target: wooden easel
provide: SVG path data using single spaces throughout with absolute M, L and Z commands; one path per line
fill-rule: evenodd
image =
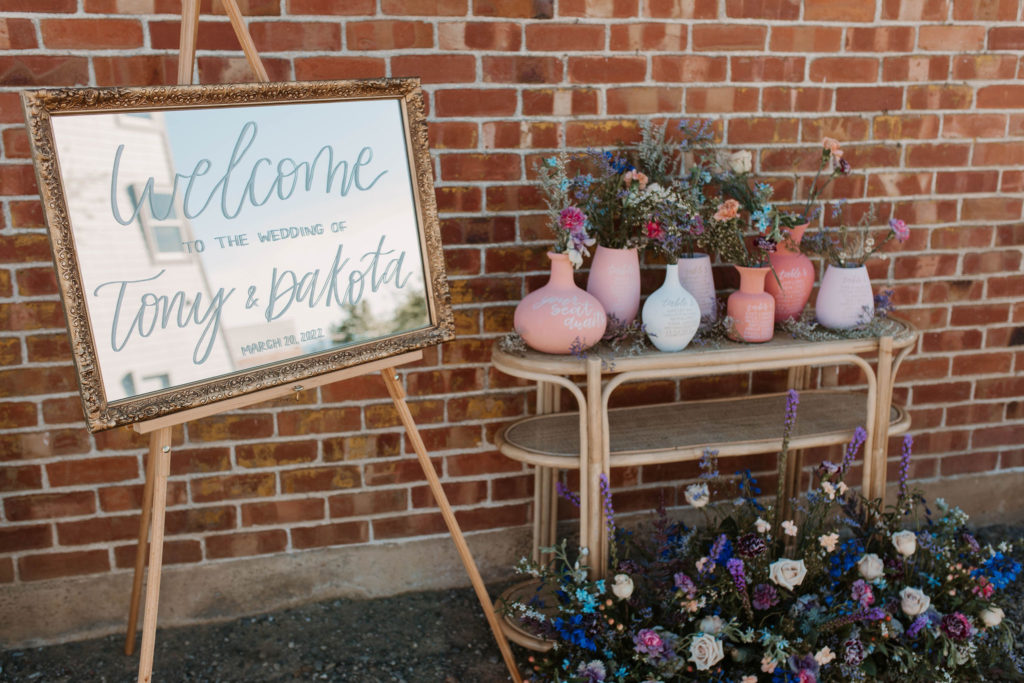
M 146 544 L 152 530 L 149 546 L 149 577 L 147 581 L 138 683 L 150 683 L 152 675 L 164 538 L 167 483 L 170 467 L 172 428 L 179 424 L 300 392 L 304 390 L 376 372 L 380 373 L 413 447 L 430 489 L 436 501 L 492 631 L 512 680 L 516 683 L 522 682 L 509 646 L 481 576 L 435 471 L 406 401 L 395 367 L 420 360 L 424 354 L 418 350 L 311 378 L 293 386 L 280 386 L 133 425 L 137 432 L 150 435 L 150 441 L 125 650 L 130 655 L 134 649 L 142 584 L 146 563 Z M 192 83 L 200 11 L 199 0 L 183 0 L 178 83 L 185 86 Z M 235 0 L 222 0 L 223 4 L 249 64 L 262 82 L 270 81 Z

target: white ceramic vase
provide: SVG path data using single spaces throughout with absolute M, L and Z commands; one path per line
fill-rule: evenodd
M 717 303 L 710 257 L 706 254 L 695 254 L 691 256 L 681 256 L 678 261 L 679 280 L 682 285 L 697 301 L 701 317 L 713 320 L 717 317 Z
M 874 301 L 873 292 L 866 266 L 848 267 L 840 267 L 829 264 L 821 281 L 816 304 L 816 320 L 825 327 L 835 329 L 849 329 L 866 324 L 871 321 L 874 313 Z
M 642 309 L 641 318 L 652 344 L 661 351 L 674 352 L 682 350 L 691 341 L 699 326 L 701 318 L 701 313 L 697 300 L 680 284 L 677 264 L 668 264 L 666 268 L 666 275 L 663 285 L 648 297 Z

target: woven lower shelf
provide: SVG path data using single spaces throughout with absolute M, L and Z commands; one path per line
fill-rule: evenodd
M 514 585 L 501 593 L 495 605 L 520 601 L 527 604 L 533 596 L 538 596 L 545 601 L 546 606 L 538 609 L 549 617 L 557 614 L 556 599 L 550 590 L 538 592 L 540 585 L 539 580 L 529 580 Z M 495 608 L 502 630 L 509 640 L 525 648 L 539 652 L 548 652 L 553 646 L 553 642 L 531 633 L 518 623 L 512 615 L 506 614 L 500 609 Z
M 716 449 L 721 457 L 769 452 L 780 449 L 786 394 L 767 394 L 754 396 L 617 408 L 608 410 L 610 441 L 610 466 L 617 467 L 656 464 L 698 459 L 707 448 Z M 528 417 L 507 426 L 496 435 L 497 449 L 508 457 L 537 466 L 574 469 L 579 468 L 580 448 L 580 423 L 577 411 Z M 797 449 L 840 444 L 849 441 L 857 426 L 864 426 L 867 396 L 865 391 L 808 390 L 801 393 L 797 421 L 791 436 L 790 448 Z M 900 406 L 890 407 L 889 435 L 900 434 L 909 430 L 910 417 Z

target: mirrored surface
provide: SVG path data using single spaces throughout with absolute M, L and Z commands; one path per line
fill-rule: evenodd
M 110 402 L 223 376 L 256 367 L 421 329 L 431 324 L 425 281 L 425 265 L 401 106 L 394 98 L 345 101 L 53 115 L 51 122 L 74 244 L 106 398 Z

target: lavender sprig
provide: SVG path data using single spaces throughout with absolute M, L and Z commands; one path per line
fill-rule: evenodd
M 840 469 L 840 476 L 844 476 L 852 464 L 855 457 L 866 440 L 867 436 L 866 430 L 859 426 L 855 430 L 853 436 L 847 446 L 844 455 Z
M 556 482 L 556 491 L 559 496 L 567 500 L 577 508 L 581 505 L 579 496 L 567 488 L 561 481 Z
M 909 433 L 904 436 L 901 453 L 899 476 L 899 500 L 901 505 L 906 501 L 907 493 L 907 481 L 909 476 L 910 460 L 912 451 L 913 439 Z
M 778 482 L 775 509 L 775 524 L 777 528 L 780 524 L 786 487 L 786 470 L 788 450 L 791 433 L 796 421 L 797 413 L 797 408 L 799 404 L 799 395 L 796 390 L 790 389 L 787 396 L 785 412 L 782 447 L 779 454 L 778 471 Z

